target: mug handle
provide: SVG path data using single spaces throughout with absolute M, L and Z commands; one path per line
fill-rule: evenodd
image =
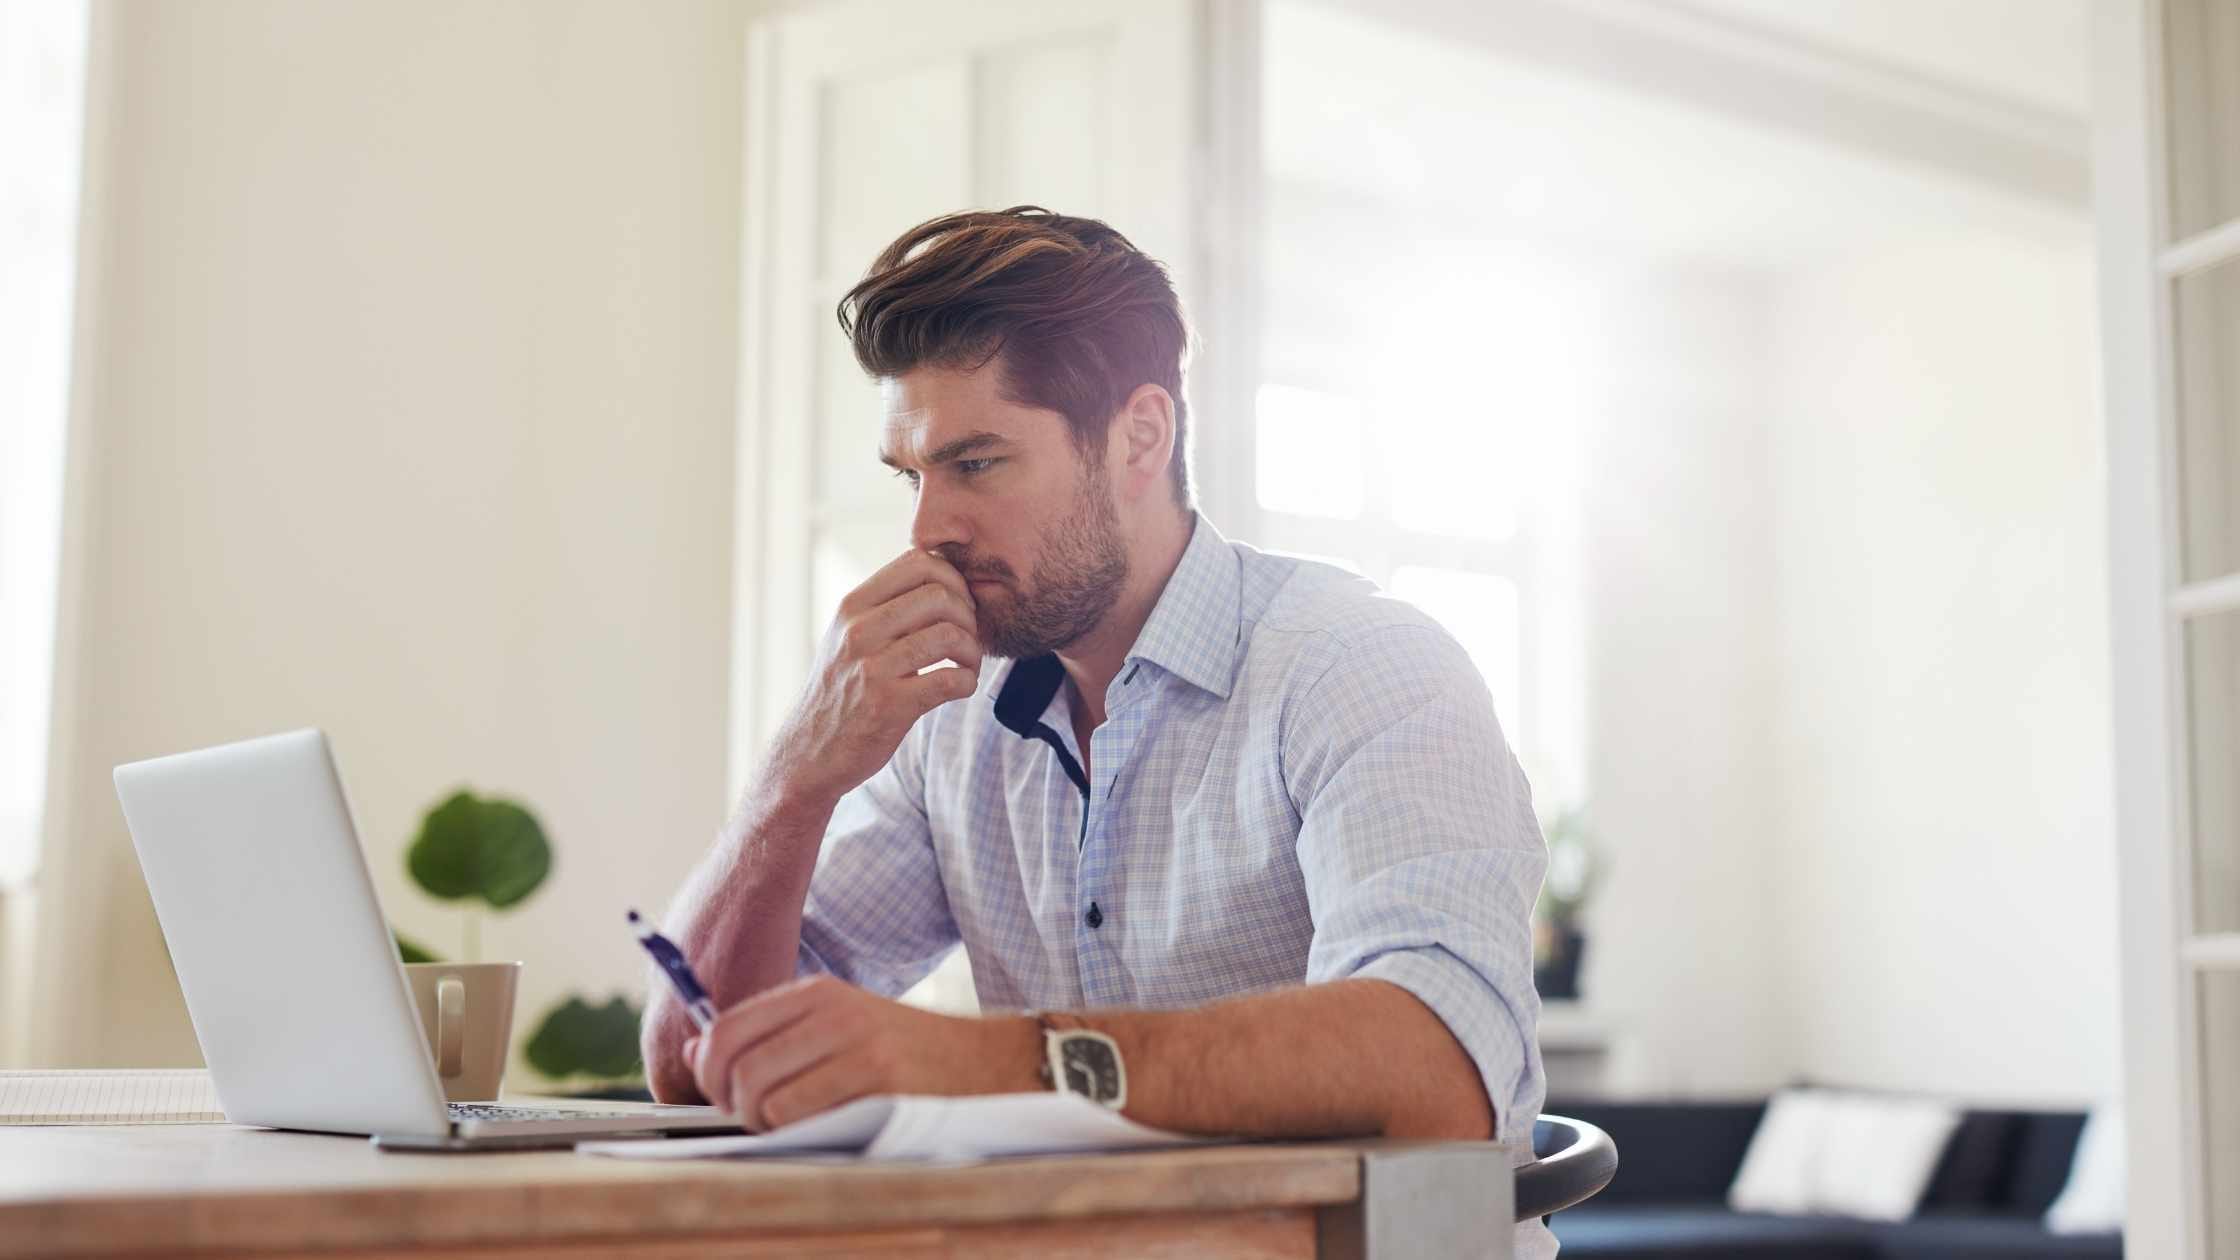
M 436 989 L 438 1055 L 437 1069 L 439 1076 L 449 1078 L 459 1075 L 463 1066 L 463 1045 L 465 1029 L 465 990 L 463 981 L 456 976 L 444 976 L 439 979 Z

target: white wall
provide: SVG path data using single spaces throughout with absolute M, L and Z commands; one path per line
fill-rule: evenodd
M 1586 596 L 1590 818 L 1608 858 L 1607 876 L 1592 903 L 1583 992 L 1616 1037 L 1610 1084 L 1629 1093 L 1744 1094 L 1779 1085 L 1789 1061 L 1773 990 L 1771 891 L 1763 853 L 1772 815 L 1768 788 L 1772 577 L 1763 346 L 1768 334 L 1768 283 L 1752 268 L 1633 268 L 1603 302 L 1601 398 L 1585 448 L 1582 552 Z
M 86 264 L 96 325 L 82 342 L 75 454 L 85 493 L 71 527 L 83 569 L 65 604 L 47 868 L 40 891 L 44 986 L 30 1059 L 68 1065 L 193 1063 L 197 1058 L 109 782 L 116 762 L 312 723 L 331 733 L 385 902 L 402 928 L 441 950 L 457 949 L 458 917 L 408 888 L 400 857 L 424 808 L 459 784 L 520 797 L 542 813 L 558 853 L 552 881 L 524 907 L 485 928 L 484 955 L 527 960 L 520 1031 L 563 989 L 639 991 L 642 970 L 619 926 L 624 905 L 661 906 L 722 817 L 744 5 L 714 0 L 660 4 L 404 0 L 350 6 L 229 0 L 191 5 L 103 3 L 96 17 L 115 59 L 97 80 Z
M 1723 1094 L 1761 1091 L 1797 1077 L 2078 1101 L 2113 1086 L 2117 1060 L 2101 507 L 2085 167 L 2088 80 L 2083 3 L 1796 0 L 1697 0 L 1600 6 L 1314 0 L 1270 9 L 1268 159 L 1280 197 L 1356 198 L 1355 220 L 1433 215 L 1443 232 L 1602 261 L 1613 286 L 1588 344 L 1601 404 L 1579 463 L 1587 806 L 1611 864 L 1589 913 L 1585 1019 L 1615 1033 L 1614 1086 L 1629 1091 Z M 1351 260 L 1366 232 L 1331 233 L 1306 255 Z M 1562 802 L 1574 785 L 1538 777 L 1539 799 Z
M 1620 1092 L 1719 1095 L 1756 1093 L 1796 1079 L 2074 1105 L 2113 1093 L 2119 1081 L 2102 478 L 2089 236 L 2083 223 L 2050 229 L 2040 217 L 2026 230 L 1969 229 L 1903 243 L 1852 243 L 1817 265 L 1776 268 L 1619 267 L 1598 331 L 1608 365 L 1582 465 L 1590 804 L 1609 874 L 1589 911 L 1588 1006 L 1616 1035 L 1610 1082 Z
M 1820 1080 L 1947 1091 L 1971 1097 L 2078 1102 L 2114 1092 L 2120 1083 L 2101 431 L 2089 227 L 2063 232 L 1953 234 L 1884 247 L 1788 277 L 1775 296 L 1771 326 L 1780 382 L 1772 461 L 1775 604 L 1774 816 L 1766 853 L 1785 1020 L 1794 1032 L 1797 1071 Z

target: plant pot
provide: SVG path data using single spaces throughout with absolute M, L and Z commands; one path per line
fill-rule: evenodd
M 1559 927 L 1554 931 L 1555 945 L 1546 963 L 1536 966 L 1534 974 L 1535 986 L 1543 1002 L 1579 999 L 1579 977 L 1585 942 L 1585 935 L 1573 927 Z

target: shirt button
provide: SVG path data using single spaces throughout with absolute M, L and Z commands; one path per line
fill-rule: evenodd
M 1092 902 L 1085 916 L 1085 921 L 1091 929 L 1100 928 L 1104 917 L 1098 905 Z

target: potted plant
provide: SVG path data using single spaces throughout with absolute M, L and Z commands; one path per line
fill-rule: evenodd
M 545 882 L 552 868 L 552 851 L 542 825 L 526 807 L 514 801 L 482 797 L 462 788 L 429 809 L 406 855 L 406 870 L 416 885 L 435 899 L 467 903 L 461 930 L 462 960 L 480 961 L 481 920 L 486 913 L 516 909 Z M 580 994 L 569 994 L 545 1013 L 523 1050 L 530 1067 L 552 1081 L 590 1084 L 607 1093 L 617 1084 L 627 1090 L 642 1078 L 638 1039 L 640 1011 L 620 994 L 595 1007 Z M 424 945 L 397 934 L 400 959 L 408 963 L 443 961 Z
M 1548 852 L 1548 869 L 1534 912 L 1535 985 L 1543 1001 L 1578 999 L 1579 979 L 1586 939 L 1582 913 L 1600 877 L 1598 848 L 1579 808 L 1562 812 L 1544 828 Z
M 462 925 L 462 961 L 480 962 L 480 930 L 483 913 L 515 907 L 543 884 L 551 869 L 551 851 L 542 825 L 526 808 L 512 801 L 481 798 L 462 788 L 425 814 L 419 832 L 406 854 L 406 869 L 416 885 L 438 900 L 468 902 Z M 399 935 L 400 953 L 406 963 L 441 961 L 431 951 Z

